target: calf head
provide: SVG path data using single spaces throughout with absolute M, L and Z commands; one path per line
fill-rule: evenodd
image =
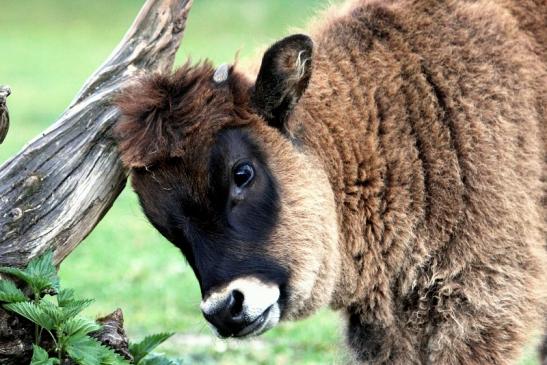
M 295 116 L 293 111 L 308 84 L 312 68 L 312 42 L 306 35 L 295 35 L 279 41 L 265 53 L 256 82 L 251 82 L 232 66 L 223 65 L 215 70 L 208 62 L 192 66 L 187 64 L 171 75 L 156 75 L 143 78 L 122 93 L 117 102 L 123 115 L 115 129 L 122 160 L 130 170 L 132 185 L 149 220 L 167 239 L 180 248 L 198 279 L 202 294 L 201 308 L 205 317 L 222 337 L 257 335 L 276 325 L 279 320 L 302 317 L 331 300 L 339 265 L 336 218 L 333 196 L 327 177 L 313 155 L 293 139 L 286 127 L 288 121 Z

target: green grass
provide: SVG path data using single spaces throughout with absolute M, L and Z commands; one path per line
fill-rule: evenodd
M 82 297 L 96 297 L 96 303 L 86 312 L 90 316 L 106 314 L 118 307 L 123 308 L 129 335 L 137 338 L 153 332 L 175 331 L 179 334 L 162 347 L 163 351 L 182 357 L 196 364 L 338 364 L 346 361 L 342 343 L 341 327 L 336 314 L 326 310 L 306 320 L 295 323 L 284 323 L 253 342 L 224 342 L 213 338 L 199 312 L 200 293 L 195 278 L 179 252 L 153 229 L 141 213 L 134 194 L 127 188 L 94 231 L 62 265 L 60 273 L 64 287 L 74 287 Z M 67 105 L 84 81 L 105 59 L 121 38 L 139 9 L 142 1 L 130 0 L 0 0 L 0 84 L 9 84 L 13 90 L 9 103 L 12 125 L 6 141 L 0 148 L 0 164 L 21 149 L 23 145 L 54 121 Z M 327 0 L 274 0 L 268 1 L 246 0 L 195 0 L 177 63 L 181 63 L 190 55 L 194 61 L 207 57 L 218 63 L 231 61 L 239 49 L 243 58 L 255 54 L 256 47 L 262 47 L 289 33 L 288 28 L 303 27 L 317 9 L 323 7 Z M 523 365 L 536 365 L 534 351 L 529 351 Z

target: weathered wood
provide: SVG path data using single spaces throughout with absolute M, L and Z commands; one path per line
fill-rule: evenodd
M 7 134 L 9 127 L 9 115 L 7 106 L 6 101 L 7 97 L 11 94 L 10 88 L 6 86 L 0 85 L 0 144 L 3 142 Z
M 34 324 L 23 318 L 6 311 L 0 307 L 0 364 L 5 365 L 15 365 L 28 364 L 32 355 L 32 345 L 34 338 Z
M 115 350 L 120 355 L 126 359 L 132 361 L 133 357 L 129 351 L 129 341 L 124 328 L 124 319 L 122 310 L 118 308 L 118 309 L 108 315 L 96 320 L 103 327 L 91 336 L 95 338 L 105 345 Z
M 118 117 L 118 112 L 111 102 L 116 93 L 134 77 L 144 72 L 170 70 L 181 39 L 192 0 L 148 0 L 122 41 L 103 65 L 91 76 L 58 121 L 25 147 L 22 151 L 0 167 L 0 266 L 23 266 L 33 257 L 49 248 L 53 248 L 55 252 L 55 264 L 60 263 L 90 232 L 108 210 L 125 185 L 126 173 L 120 164 L 114 142 L 110 136 L 112 128 Z

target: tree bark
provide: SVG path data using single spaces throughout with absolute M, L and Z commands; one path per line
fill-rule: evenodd
M 0 364 L 5 365 L 14 365 L 29 364 L 32 354 L 32 345 L 34 338 L 34 325 L 29 321 L 12 313 L 6 311 L 0 307 Z
M 10 88 L 6 86 L 0 85 L 0 145 L 4 140 L 9 128 L 9 115 L 7 106 L 6 101 L 7 97 L 11 94 Z
M 148 0 L 124 38 L 108 59 L 87 81 L 57 122 L 32 141 L 19 153 L 0 167 L 0 266 L 23 266 L 33 257 L 50 248 L 55 251 L 55 263 L 59 264 L 91 231 L 108 210 L 125 185 L 126 174 L 119 160 L 117 150 L 110 134 L 119 114 L 111 102 L 116 93 L 135 77 L 145 72 L 170 70 L 181 39 L 192 0 Z
M 96 320 L 103 327 L 97 332 L 91 335 L 102 343 L 114 349 L 121 356 L 128 360 L 133 361 L 133 357 L 129 351 L 129 340 L 123 327 L 124 323 L 123 312 L 119 308 L 110 314 Z

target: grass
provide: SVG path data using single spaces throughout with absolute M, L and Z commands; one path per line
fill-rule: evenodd
M 180 333 L 163 347 L 163 351 L 182 357 L 194 364 L 337 364 L 346 362 L 337 314 L 325 310 L 306 320 L 295 323 L 285 323 L 252 342 L 224 342 L 212 338 L 199 311 L 200 292 L 193 274 L 177 249 L 172 246 L 153 229 L 141 213 L 134 194 L 127 188 L 99 225 L 63 264 L 60 273 L 64 287 L 74 287 L 82 297 L 96 297 L 96 304 L 87 312 L 89 316 L 106 314 L 120 306 L 124 311 L 129 335 L 137 338 L 153 332 L 174 331 Z M 6 141 L 0 148 L 0 163 L 6 160 L 58 117 L 87 77 L 109 54 L 121 38 L 136 14 L 142 2 L 133 0 L 24 0 L 2 0 L 0 12 L 0 83 L 10 85 L 14 91 L 9 101 L 12 125 Z M 326 0 L 275 0 L 267 1 L 245 0 L 195 0 L 181 50 L 176 58 L 179 65 L 189 56 L 195 60 L 207 57 L 218 63 L 231 61 L 239 49 L 243 58 L 254 54 L 256 48 L 270 43 L 288 33 L 287 29 L 304 25 L 317 9 L 324 6 Z M 535 365 L 534 352 L 530 350 L 521 365 Z

